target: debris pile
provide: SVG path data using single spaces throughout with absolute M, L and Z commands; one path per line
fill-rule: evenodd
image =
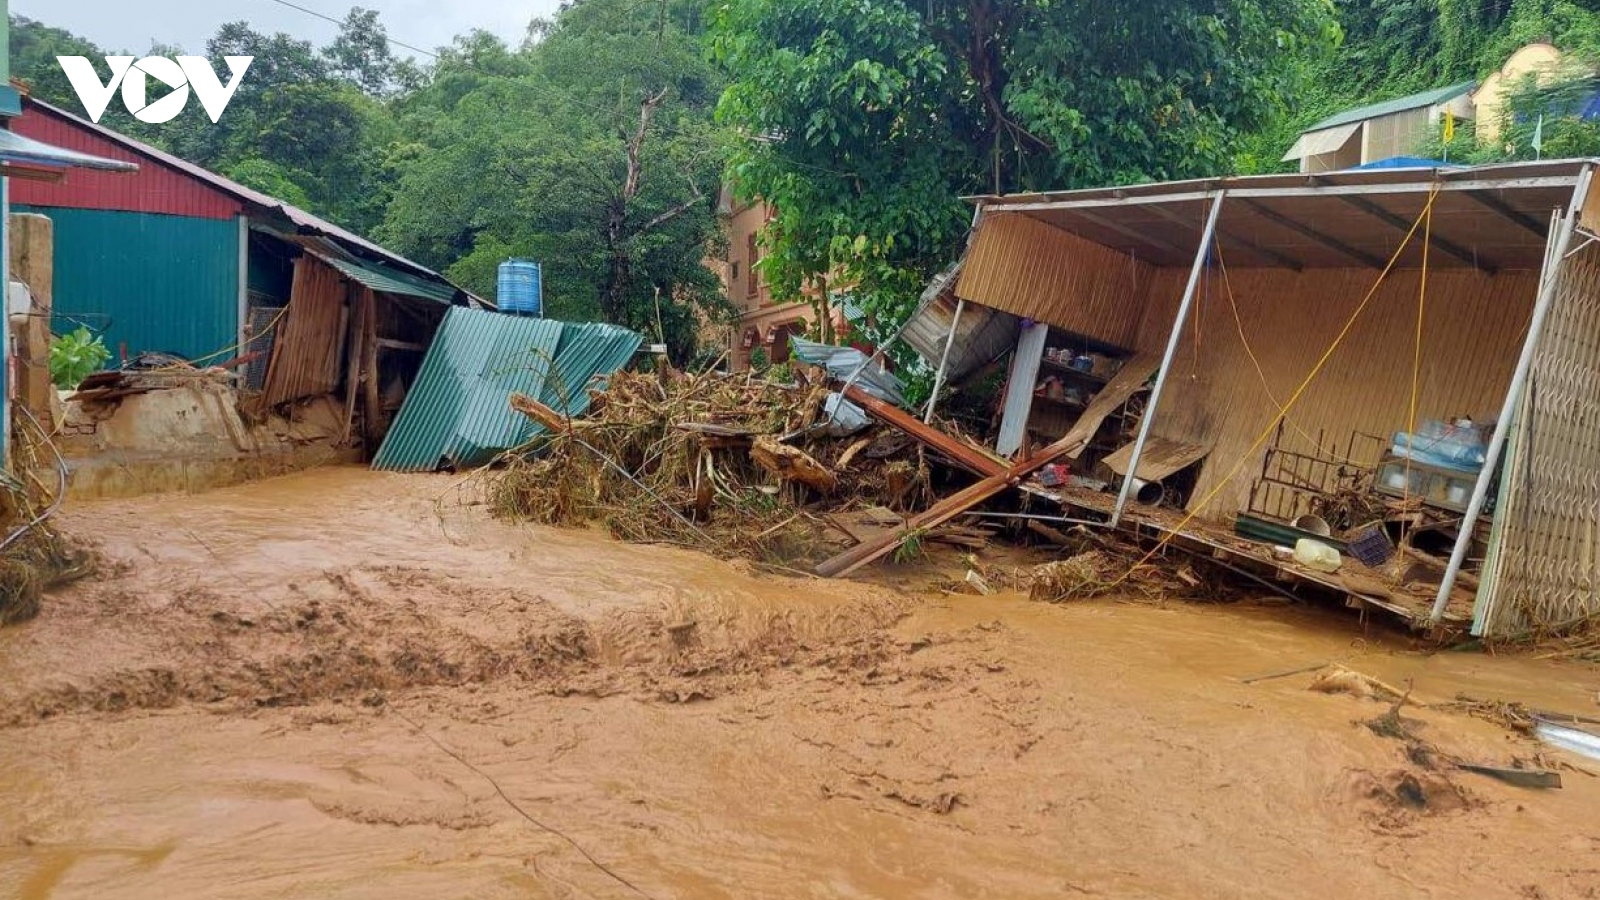
M 847 527 L 838 517 L 855 509 L 883 507 L 904 512 L 926 505 L 932 499 L 931 472 L 923 453 L 907 436 L 826 411 L 830 390 L 818 382 L 783 385 L 748 374 L 656 374 L 619 371 L 593 399 L 587 417 L 570 419 L 532 398 L 514 394 L 511 405 L 545 427 L 542 433 L 490 475 L 490 497 L 499 515 L 551 524 L 577 524 L 599 520 L 624 541 L 682 544 L 724 556 L 746 556 L 769 563 L 813 562 L 858 539 L 861 526 Z

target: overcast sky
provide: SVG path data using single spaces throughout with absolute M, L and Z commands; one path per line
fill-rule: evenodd
M 224 22 L 244 20 L 262 32 L 284 31 L 322 46 L 337 32 L 333 24 L 267 0 L 43 0 L 10 0 L 10 12 L 72 31 L 110 49 L 143 52 L 154 42 L 178 45 L 192 52 L 202 52 L 206 41 Z M 341 20 L 352 5 L 378 10 L 391 39 L 428 49 L 449 43 L 453 36 L 478 28 L 489 30 L 513 45 L 520 43 L 530 18 L 552 15 L 560 0 L 292 0 L 298 5 Z

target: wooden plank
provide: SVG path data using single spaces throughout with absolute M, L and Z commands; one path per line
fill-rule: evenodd
M 341 446 L 349 443 L 352 431 L 360 378 L 360 361 L 362 357 L 362 343 L 364 339 L 364 308 L 361 303 L 359 290 L 351 289 L 348 293 L 348 305 L 352 312 L 348 317 L 349 321 L 346 349 L 346 389 L 344 419 L 340 442 Z
M 360 303 L 363 320 L 363 335 L 361 361 L 361 378 L 364 394 L 364 430 L 370 447 L 374 452 L 386 431 L 385 416 L 382 406 L 377 359 L 376 310 L 375 296 L 370 289 L 362 289 Z
M 823 562 L 815 570 L 821 577 L 837 577 L 845 575 L 887 554 L 913 536 L 951 520 L 1038 470 L 1085 444 L 1088 438 L 1080 437 L 1076 426 L 1069 434 L 1048 446 L 1043 450 L 944 499 L 907 521 L 905 527 L 865 542 Z
M 1169 440 L 1152 435 L 1147 440 L 1136 476 L 1146 481 L 1159 481 L 1201 459 L 1209 453 L 1210 447 Z M 1118 475 L 1127 475 L 1128 464 L 1132 454 L 1133 444 L 1127 444 L 1105 457 L 1103 462 Z
M 1093 398 L 1077 421 L 1061 441 L 1072 442 L 1073 448 L 1065 454 L 1068 458 L 1078 458 L 1097 432 L 1103 421 L 1142 388 L 1160 366 L 1160 356 L 1155 353 L 1141 353 L 1129 359 Z
M 850 385 L 844 393 L 846 398 L 860 406 L 875 418 L 903 432 L 930 447 L 964 468 L 976 474 L 987 476 L 1003 471 L 1006 463 L 922 422 L 893 404 L 876 397 L 855 385 Z
M 422 353 L 426 351 L 426 346 L 421 343 L 404 341 L 388 338 L 380 338 L 377 339 L 377 347 L 385 349 L 399 350 Z

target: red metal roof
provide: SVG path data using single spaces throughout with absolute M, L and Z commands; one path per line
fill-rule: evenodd
M 106 172 L 81 169 L 69 171 L 60 182 L 13 180 L 11 187 L 12 204 L 157 213 L 215 219 L 233 218 L 244 210 L 240 200 L 162 160 L 141 153 L 82 126 L 72 118 L 36 102 L 27 101 L 22 115 L 11 120 L 11 128 L 15 133 L 62 148 L 139 165 L 137 173 Z

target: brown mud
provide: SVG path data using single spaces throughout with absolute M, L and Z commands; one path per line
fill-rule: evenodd
M 1450 707 L 1458 693 L 1598 716 L 1596 667 L 1467 653 L 1423 653 L 1348 616 L 1249 602 L 1226 606 L 1028 603 L 1021 595 L 963 596 L 927 590 L 950 573 L 885 566 L 874 584 L 784 578 L 672 548 L 621 545 L 592 532 L 503 525 L 447 490 L 448 479 L 325 470 L 201 495 L 90 503 L 67 511 L 65 529 L 99 547 L 103 574 L 48 596 L 40 618 L 0 634 L 0 897 L 922 897 L 1600 897 L 1600 778 L 1563 768 L 1563 790 L 1529 791 L 1453 769 L 1451 759 L 1505 765 L 1517 758 L 1600 770 Z M 1371 726 L 1392 707 L 1384 698 L 1309 691 L 1314 673 L 1243 683 L 1245 678 L 1331 661 L 1413 693 L 1390 731 Z

